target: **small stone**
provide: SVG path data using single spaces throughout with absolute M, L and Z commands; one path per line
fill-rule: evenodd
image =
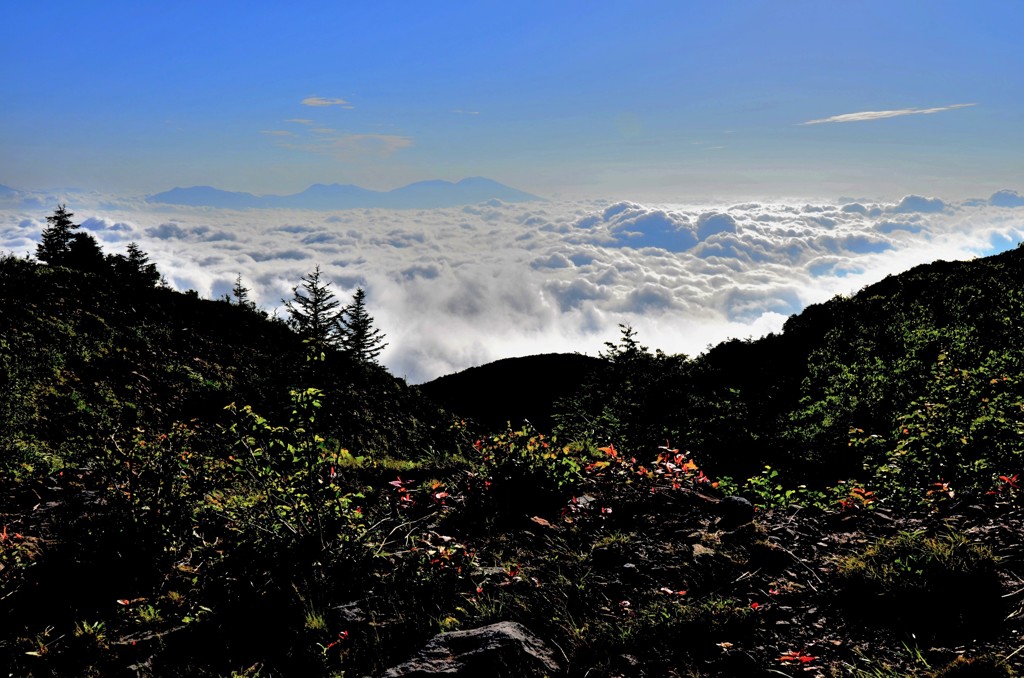
M 692 545 L 693 558 L 696 560 L 703 558 L 714 557 L 715 553 L 713 549 L 707 547 L 702 544 L 697 543 Z
M 342 604 L 335 607 L 334 609 L 338 614 L 339 618 L 346 624 L 354 624 L 367 621 L 367 616 L 361 605 L 362 601 L 354 601 Z
M 755 514 L 755 507 L 750 501 L 742 497 L 736 496 L 729 496 L 722 500 L 718 505 L 718 509 L 720 516 L 717 526 L 719 530 L 728 531 L 733 530 L 752 521 Z

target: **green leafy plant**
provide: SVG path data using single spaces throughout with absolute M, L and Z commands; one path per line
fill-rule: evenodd
M 805 485 L 801 485 L 786 487 L 784 478 L 778 469 L 766 465 L 760 474 L 748 478 L 743 488 L 743 493 L 749 495 L 755 505 L 762 509 L 782 509 L 794 504 L 806 506 L 815 506 L 819 508 L 830 508 L 829 496 L 823 491 L 812 489 Z
M 474 447 L 482 463 L 489 491 L 502 504 L 518 504 L 530 510 L 537 510 L 556 505 L 580 483 L 582 466 L 578 455 L 572 446 L 559 446 L 558 441 L 528 428 L 489 436 L 475 442 Z
M 890 436 L 870 435 L 855 429 L 851 445 L 865 449 L 865 470 L 872 474 L 872 480 L 889 502 L 902 506 L 921 504 L 935 505 L 953 497 L 949 489 L 973 497 L 983 496 L 990 488 L 991 479 L 997 469 L 1020 469 L 1022 461 L 1019 439 L 1024 433 L 1024 397 L 1016 380 L 1008 375 L 1020 373 L 1019 356 L 1013 353 L 991 353 L 976 370 L 953 367 L 945 353 L 939 355 L 924 395 L 914 400 L 906 412 L 896 417 L 894 430 Z
M 138 620 L 145 625 L 154 625 L 163 621 L 163 617 L 159 609 L 151 604 L 141 605 L 137 610 Z
M 213 510 L 226 518 L 231 529 L 241 532 L 246 540 L 278 553 L 297 547 L 309 552 L 313 562 L 345 555 L 356 556 L 355 546 L 365 530 L 358 504 L 364 495 L 346 487 L 338 470 L 351 462 L 347 451 L 327 446 L 324 438 L 315 431 L 316 414 L 321 405 L 321 391 L 313 388 L 292 391 L 292 407 L 288 425 L 274 425 L 247 406 L 239 408 L 232 404 L 227 408 L 234 420 L 228 429 L 235 441 L 235 453 L 230 456 L 238 483 L 231 495 L 219 493 L 210 497 L 209 504 Z
M 89 638 L 98 645 L 106 645 L 106 639 L 105 623 L 101 621 L 91 622 L 84 620 L 75 624 L 74 631 L 75 638 Z
M 192 511 L 208 482 L 206 460 L 194 450 L 193 441 L 196 431 L 194 425 L 177 422 L 166 432 L 156 433 L 137 427 L 129 439 L 120 441 L 114 436 L 104 450 L 103 466 L 114 501 L 124 508 L 132 522 L 138 525 L 144 524 L 159 531 L 161 539 L 172 552 L 190 535 L 192 526 Z

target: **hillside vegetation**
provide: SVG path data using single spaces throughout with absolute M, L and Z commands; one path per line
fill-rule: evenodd
M 1021 666 L 1021 470 L 1024 426 L 1024 249 L 969 262 L 936 262 L 803 311 L 775 336 L 723 343 L 694 358 L 652 351 L 626 326 L 597 359 L 560 355 L 481 367 L 416 389 L 338 340 L 315 340 L 248 303 L 240 280 L 234 299 L 206 300 L 164 288 L 140 250 L 118 260 L 83 245 L 49 264 L 7 255 L 0 261 L 0 661 L 13 675 L 376 676 L 402 665 L 436 634 L 513 620 L 538 635 L 563 675 L 918 675 L 1010 675 Z M 495 675 L 534 675 L 526 661 L 494 670 Z

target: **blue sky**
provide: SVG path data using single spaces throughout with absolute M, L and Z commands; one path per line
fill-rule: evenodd
M 896 197 L 908 193 L 962 197 L 1024 187 L 1024 52 L 1018 31 L 1024 24 L 1024 2 L 1000 2 L 782 2 L 517 2 L 372 3 L 70 2 L 6 3 L 0 23 L 0 184 L 30 190 L 68 186 L 134 195 L 199 184 L 260 193 L 290 193 L 314 183 L 352 183 L 384 190 L 417 180 L 482 175 L 541 195 L 663 201 L 747 197 Z M 804 124 L 867 111 L 901 112 Z

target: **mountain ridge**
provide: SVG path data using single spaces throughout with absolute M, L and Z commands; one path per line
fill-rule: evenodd
M 416 182 L 387 191 L 377 191 L 350 184 L 314 184 L 299 193 L 284 195 L 267 194 L 261 195 L 245 192 L 227 191 L 208 186 L 178 187 L 146 197 L 147 202 L 166 204 L 237 209 L 270 209 L 279 208 L 325 210 L 365 208 L 405 209 L 451 207 L 495 199 L 504 202 L 524 202 L 539 201 L 543 198 L 484 177 L 468 177 L 456 182 L 441 180 L 429 180 Z

